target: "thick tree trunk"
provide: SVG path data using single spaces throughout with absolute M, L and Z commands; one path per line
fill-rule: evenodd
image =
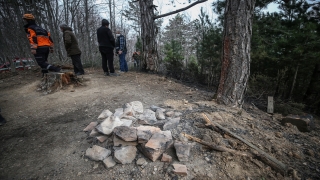
M 156 27 L 153 17 L 154 19 L 154 11 L 153 0 L 140 0 L 139 3 L 141 14 L 141 27 L 142 33 L 141 31 L 142 45 L 142 51 L 141 68 L 147 70 L 157 70 L 156 63 L 158 59 L 157 55 L 156 42 Z
M 217 93 L 217 98 L 218 102 L 227 105 L 237 107 L 241 107 L 243 102 L 244 94 L 247 86 L 247 82 L 249 77 L 250 71 L 250 65 L 251 57 L 250 59 L 251 46 L 252 24 L 253 15 L 255 0 L 227 0 L 226 3 L 225 13 L 224 30 L 223 50 L 222 55 L 222 61 L 221 74 L 220 81 Z
M 308 103 L 314 102 L 314 98 L 318 96 L 319 96 L 320 88 L 319 89 L 320 79 L 320 64 L 316 64 L 312 75 L 311 80 L 309 84 L 308 88 L 304 96 L 304 101 Z

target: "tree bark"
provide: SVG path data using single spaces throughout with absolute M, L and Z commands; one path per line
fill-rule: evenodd
M 139 3 L 141 14 L 141 27 L 142 33 L 141 31 L 142 45 L 142 58 L 141 65 L 142 69 L 149 70 L 154 71 L 152 70 L 157 70 L 157 67 L 155 67 L 156 62 L 158 61 L 156 45 L 156 26 L 153 18 L 154 18 L 154 10 L 153 0 L 140 0 Z
M 251 60 L 250 56 L 251 48 L 252 23 L 255 1 L 256 0 L 227 0 L 226 3 L 225 13 L 224 30 L 223 50 L 222 55 L 222 63 L 220 81 L 217 93 L 217 98 L 218 102 L 229 106 L 242 107 L 244 95 L 246 89 L 249 76 L 250 72 L 250 64 Z

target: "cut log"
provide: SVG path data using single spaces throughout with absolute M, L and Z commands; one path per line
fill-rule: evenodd
M 67 85 L 73 84 L 78 85 L 82 85 L 82 84 L 75 74 L 72 72 L 52 72 L 44 74 L 44 76 L 39 86 L 41 91 L 46 91 L 44 92 L 50 93 L 54 92 L 62 88 Z
M 210 148 L 211 149 L 222 152 L 229 152 L 233 154 L 238 155 L 249 157 L 253 157 L 252 155 L 247 153 L 238 151 L 231 149 L 228 148 L 223 146 L 217 146 L 210 143 L 204 141 L 198 138 L 192 136 L 185 133 L 183 133 L 181 134 L 190 140 L 197 142 Z
M 260 160 L 269 165 L 276 170 L 280 172 L 285 175 L 287 174 L 288 169 L 286 165 L 279 161 L 275 158 L 271 156 L 254 145 L 246 140 L 233 133 L 229 130 L 223 127 L 217 123 L 212 121 L 213 120 L 209 119 L 209 116 L 203 113 L 201 114 L 206 122 L 206 126 L 214 126 L 224 131 L 233 137 L 241 141 L 258 152 L 258 154 L 256 154 L 256 158 L 260 159 Z

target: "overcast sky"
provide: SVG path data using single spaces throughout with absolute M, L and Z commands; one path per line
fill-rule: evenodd
M 183 12 L 179 12 L 184 14 L 188 17 L 190 17 L 190 20 L 194 20 L 198 18 L 199 13 L 200 15 L 201 6 L 207 14 L 213 19 L 214 19 L 218 16 L 212 11 L 212 3 L 217 0 L 208 0 L 208 1 L 196 5 Z M 188 6 L 189 4 L 187 0 L 175 0 L 175 4 L 170 3 L 171 0 L 154 0 L 154 4 L 158 6 L 158 10 L 160 14 L 164 14 L 181 8 Z M 268 7 L 263 11 L 267 11 L 272 12 L 277 11 L 277 7 L 278 5 L 274 3 L 272 3 L 268 5 Z M 174 14 L 163 18 L 164 21 L 163 26 L 167 25 L 170 19 L 174 18 L 176 14 Z

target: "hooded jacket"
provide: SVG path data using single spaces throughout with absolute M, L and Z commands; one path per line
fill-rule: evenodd
M 49 32 L 48 32 L 44 29 L 36 24 L 34 21 L 30 21 L 29 23 L 24 26 L 30 45 L 31 49 L 37 50 L 37 54 L 38 53 L 43 49 L 41 48 L 46 48 L 53 47 L 54 45 Z
M 79 49 L 78 42 L 73 32 L 71 27 L 67 27 L 63 28 L 63 37 L 65 48 L 67 52 L 68 56 L 77 55 L 77 54 L 81 54 L 81 50 Z

